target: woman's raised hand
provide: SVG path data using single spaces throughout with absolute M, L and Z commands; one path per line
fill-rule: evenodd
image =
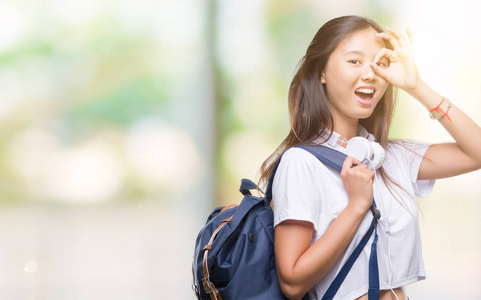
M 386 27 L 386 32 L 376 34 L 377 39 L 378 38 L 384 39 L 390 42 L 394 49 L 394 50 L 383 48 L 379 51 L 371 65 L 375 73 L 393 85 L 404 90 L 409 93 L 417 89 L 421 81 L 419 77 L 414 58 L 414 37 L 412 33 L 409 29 L 406 30 L 407 38 L 402 34 L 395 30 L 389 27 Z M 384 68 L 378 65 L 379 60 L 383 57 L 385 57 L 390 60 L 390 65 Z
M 355 158 L 348 156 L 345 160 L 341 172 L 341 177 L 342 179 L 349 198 L 349 205 L 353 205 L 361 211 L 367 211 L 371 207 L 373 199 L 373 184 L 375 176 L 375 172 L 369 169 L 366 165 L 362 164 Z

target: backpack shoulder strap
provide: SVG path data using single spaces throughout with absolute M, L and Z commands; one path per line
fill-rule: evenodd
M 343 163 L 347 156 L 347 155 L 343 153 L 326 146 L 318 145 L 298 145 L 294 147 L 303 149 L 313 155 L 317 158 L 322 162 L 332 167 L 341 173 Z

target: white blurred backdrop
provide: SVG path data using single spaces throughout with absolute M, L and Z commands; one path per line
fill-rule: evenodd
M 312 1 L 260 0 L 233 1 L 157 0 L 120 1 L 116 0 L 4 0 L 0 5 L 0 233 L 0 299 L 195 299 L 191 289 L 191 265 L 195 239 L 209 212 L 216 206 L 241 201 L 237 188 L 241 178 L 258 179 L 260 164 L 280 143 L 288 131 L 287 90 L 298 63 L 318 28 L 329 19 L 346 14 L 356 14 L 372 18 L 383 26 L 412 30 L 417 40 L 417 63 L 422 78 L 481 124 L 481 107 L 477 96 L 481 91 L 481 37 L 476 33 L 481 27 L 481 4 L 473 0 L 462 0 L 447 4 L 436 1 L 345 0 L 333 2 Z M 481 299 L 481 172 L 477 172 L 438 181 L 430 197 L 419 201 L 427 280 L 406 287 L 410 299 Z M 416 139 L 434 143 L 452 140 L 439 124 L 430 120 L 424 108 L 406 94 L 401 93 L 391 137 Z

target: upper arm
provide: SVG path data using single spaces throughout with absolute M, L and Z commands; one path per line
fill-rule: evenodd
M 281 276 L 286 273 L 285 271 L 292 269 L 301 256 L 309 247 L 311 242 L 314 229 L 312 223 L 306 221 L 290 220 L 286 220 L 275 227 L 275 254 L 279 272 Z
M 286 295 L 299 294 L 299 291 L 292 291 L 292 289 L 296 289 L 297 284 L 293 282 L 297 276 L 292 272 L 300 258 L 309 248 L 311 243 L 314 228 L 312 223 L 306 221 L 292 220 L 286 220 L 275 226 L 275 234 L 274 245 L 276 261 L 277 271 L 281 288 Z
M 468 155 L 455 143 L 444 143 L 442 144 L 434 144 L 429 147 L 423 157 L 418 174 L 418 180 L 437 179 L 455 176 L 476 170 L 481 168 L 481 164 Z

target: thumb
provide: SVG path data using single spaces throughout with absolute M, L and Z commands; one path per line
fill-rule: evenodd
M 379 76 L 385 80 L 387 80 L 386 77 L 386 69 L 384 69 L 377 65 L 376 63 L 372 62 L 371 61 L 370 65 L 375 74 Z

